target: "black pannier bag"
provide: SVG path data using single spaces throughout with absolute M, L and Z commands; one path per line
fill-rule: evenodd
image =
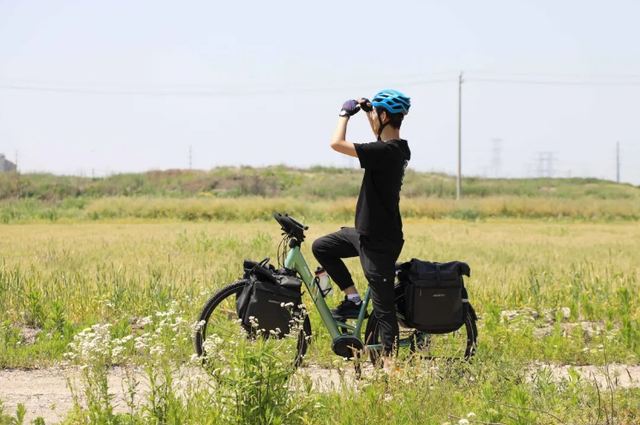
M 276 270 L 271 266 L 267 268 L 245 259 L 245 276 L 246 284 L 243 290 L 236 298 L 236 308 L 238 315 L 242 322 L 243 327 L 252 333 L 260 329 L 263 335 L 268 337 L 273 330 L 279 338 L 289 334 L 292 317 L 300 314 L 301 294 L 302 281 L 295 276 L 295 272 L 285 269 Z M 251 317 L 257 322 L 257 327 L 252 324 Z
M 445 263 L 430 262 L 414 259 L 401 265 L 398 274 L 400 283 L 396 287 L 396 300 L 399 311 L 405 315 L 404 325 L 432 334 L 441 334 L 456 331 L 463 325 L 468 311 L 468 297 L 462 275 L 470 276 L 470 267 L 466 263 L 457 261 Z

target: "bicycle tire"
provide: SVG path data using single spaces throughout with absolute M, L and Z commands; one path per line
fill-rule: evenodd
M 467 361 L 471 359 L 475 353 L 477 344 L 477 316 L 473 308 L 470 303 L 463 326 L 466 333 L 466 344 L 464 354 L 462 358 Z M 378 321 L 374 314 L 371 314 L 367 322 L 365 329 L 365 345 L 381 344 L 380 331 Z M 428 348 L 432 335 L 417 330 L 413 330 L 413 334 L 409 338 L 414 338 L 411 345 L 411 353 L 415 354 L 419 351 L 416 342 L 417 337 L 421 337 L 427 341 L 426 346 L 423 345 L 421 348 Z M 369 350 L 369 358 L 374 365 L 380 365 L 380 353 L 376 350 Z M 407 331 L 411 331 L 411 329 L 400 329 Z
M 194 335 L 194 344 L 197 355 L 206 363 L 206 353 L 204 347 L 207 335 L 207 330 L 211 317 L 217 308 L 221 310 L 221 305 L 226 302 L 234 307 L 228 308 L 223 312 L 228 318 L 229 322 L 238 322 L 238 317 L 235 308 L 235 300 L 248 282 L 244 278 L 220 288 L 206 303 L 199 316 L 198 321 L 201 325 Z M 295 363 L 296 367 L 300 366 L 307 351 L 311 338 L 312 331 L 308 315 L 306 315 L 302 327 L 298 336 Z

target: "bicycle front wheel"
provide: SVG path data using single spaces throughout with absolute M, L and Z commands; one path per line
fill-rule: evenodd
M 225 286 L 216 292 L 206 303 L 199 317 L 194 338 L 195 349 L 198 356 L 206 362 L 208 356 L 217 354 L 209 351 L 215 348 L 214 340 L 222 344 L 236 343 L 239 338 L 243 338 L 243 348 L 248 350 L 255 349 L 261 342 L 256 340 L 255 336 L 251 334 L 243 327 L 236 311 L 236 298 L 240 295 L 247 282 L 244 278 Z M 311 336 L 311 326 L 308 316 L 305 314 L 303 323 L 296 335 L 290 335 L 279 341 L 280 351 L 291 353 L 296 367 L 301 364 L 308 347 Z

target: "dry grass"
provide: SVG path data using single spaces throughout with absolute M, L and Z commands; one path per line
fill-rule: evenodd
M 19 321 L 26 287 L 50 294 L 45 303 L 61 300 L 69 301 L 67 310 L 73 320 L 84 321 L 83 311 L 98 311 L 100 297 L 109 297 L 115 290 L 108 281 L 119 283 L 140 304 L 120 307 L 136 312 L 152 307 L 153 299 L 145 300 L 145 290 L 154 282 L 161 288 L 198 299 L 193 308 L 198 308 L 202 297 L 240 275 L 242 258 L 276 257 L 275 249 L 281 235 L 275 221 L 263 223 L 107 223 L 60 225 L 42 224 L 3 226 L 3 243 L 0 247 L 0 270 L 4 270 L 5 284 L 9 272 L 18 270 L 23 278 L 19 283 L 22 289 L 16 292 L 6 292 L 1 303 L 4 317 Z M 631 279 L 640 274 L 640 226 L 625 222 L 604 224 L 490 220 L 483 223 L 442 220 L 437 221 L 409 219 L 405 223 L 405 245 L 401 259 L 406 260 L 415 257 L 437 261 L 461 260 L 469 262 L 473 270 L 468 286 L 480 309 L 484 303 L 500 304 L 507 308 L 529 307 L 534 302 L 541 306 L 552 307 L 565 303 L 571 289 L 571 280 L 577 271 L 588 273 L 588 279 L 602 279 L 612 293 L 622 281 L 615 275 L 623 275 Z M 312 266 L 317 264 L 310 251 L 311 240 L 351 223 L 328 223 L 306 222 L 311 226 L 302 251 Z M 547 278 L 534 299 L 530 289 L 532 273 Z M 358 284 L 363 287 L 365 282 L 356 260 L 348 260 Z
M 164 218 L 186 220 L 268 220 L 273 211 L 288 212 L 295 216 L 314 221 L 350 221 L 354 215 L 356 200 L 348 198 L 327 202 L 304 201 L 299 199 L 281 198 L 270 199 L 266 198 L 216 199 L 198 198 L 178 199 L 146 198 L 104 198 L 89 202 L 85 209 L 87 216 L 94 219 L 134 217 L 148 219 Z M 587 198 L 577 200 L 565 199 L 509 197 L 455 200 L 438 198 L 404 199 L 401 203 L 401 211 L 404 218 L 453 218 L 471 220 L 495 217 L 571 219 L 592 221 L 617 219 L 636 220 L 640 219 L 640 200 L 607 200 Z
M 327 394 L 312 390 L 285 391 L 283 398 L 311 423 L 332 423 L 333 417 L 341 417 L 341 423 L 364 423 L 373 417 L 380 423 L 444 423 L 452 413 L 461 416 L 474 411 L 479 421 L 516 424 L 547 423 L 548 415 L 516 416 L 506 404 L 552 412 L 566 423 L 603 423 L 598 417 L 620 418 L 607 423 L 635 423 L 628 418 L 638 418 L 637 389 L 610 389 L 606 409 L 600 404 L 601 394 L 584 378 L 555 382 L 544 369 L 530 377 L 531 364 L 582 364 L 601 365 L 611 362 L 637 364 L 640 358 L 640 260 L 640 226 L 633 222 L 600 223 L 489 219 L 482 221 L 439 220 L 406 218 L 403 259 L 414 257 L 438 261 L 463 260 L 472 266 L 472 276 L 467 282 L 471 301 L 481 315 L 478 353 L 472 363 L 408 363 L 391 380 L 368 377 L 356 391 L 344 385 Z M 242 258 L 274 257 L 280 233 L 276 222 L 113 222 L 4 225 L 0 250 L 0 367 L 42 367 L 60 359 L 83 328 L 98 323 L 109 323 L 108 333 L 114 341 L 129 336 L 160 335 L 165 355 L 156 358 L 150 351 L 137 352 L 132 341 L 127 344 L 132 362 L 142 362 L 146 370 L 159 361 L 169 373 L 180 370 L 193 351 L 190 341 L 190 329 L 206 299 L 218 288 L 239 276 Z M 230 399 L 212 401 L 210 387 L 196 387 L 183 404 L 178 385 L 164 390 L 163 400 L 178 414 L 176 423 L 236 423 L 214 417 L 227 407 Z M 315 337 L 307 361 L 326 366 L 332 365 L 341 375 L 352 366 L 330 353 L 331 341 L 316 312 L 310 313 Z M 310 252 L 311 241 L 350 222 L 307 221 L 310 229 L 302 251 L 312 267 L 317 265 Z M 229 394 L 244 394 L 261 375 L 250 374 L 221 388 Z M 360 289 L 366 285 L 357 258 L 346 261 Z M 119 423 L 148 423 L 150 410 L 139 407 L 134 420 Z M 241 370 L 252 370 L 240 351 L 229 361 Z M 542 314 L 501 315 L 502 310 L 526 310 Z M 95 414 L 109 412 L 108 403 L 92 406 Z M 331 406 L 335 416 L 326 415 L 316 406 Z M 36 333 L 32 339 L 23 334 L 27 326 Z M 104 362 L 93 365 L 107 376 Z M 583 331 L 582 322 L 594 327 L 590 332 Z M 328 301 L 334 306 L 339 300 L 338 294 Z M 156 322 L 142 325 L 147 315 Z M 91 423 L 115 423 L 107 418 Z M 180 331 L 171 330 L 180 318 Z M 89 423 L 72 419 L 67 423 Z M 168 310 L 174 318 L 167 323 Z M 568 316 L 560 308 L 569 307 Z M 282 417 L 290 417 L 287 408 Z

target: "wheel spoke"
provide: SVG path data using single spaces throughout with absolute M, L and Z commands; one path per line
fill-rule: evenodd
M 469 312 L 464 324 L 459 330 L 447 334 L 435 335 L 423 333 L 409 328 L 400 327 L 400 340 L 411 341 L 410 350 L 411 353 L 423 358 L 468 359 L 473 355 L 477 341 L 477 330 L 474 315 Z M 365 333 L 365 339 L 368 344 L 381 344 L 380 332 L 377 320 L 372 314 L 368 321 Z M 380 353 L 371 349 L 369 353 L 371 361 L 375 364 L 379 364 L 379 359 Z
M 249 332 L 242 324 L 236 310 L 236 297 L 244 287 L 244 280 L 228 285 L 217 292 L 207 303 L 203 309 L 200 318 L 201 329 L 195 336 L 196 352 L 206 361 L 207 356 L 214 355 L 210 351 L 223 344 L 231 344 L 242 343 L 242 350 L 264 350 L 267 345 L 271 345 L 275 349 L 282 353 L 291 353 L 291 359 L 298 366 L 301 362 L 308 344 L 308 338 L 304 337 L 311 334 L 309 319 L 305 317 L 303 327 L 298 334 L 280 339 L 273 337 L 267 338 L 268 341 L 260 342 L 253 332 Z

